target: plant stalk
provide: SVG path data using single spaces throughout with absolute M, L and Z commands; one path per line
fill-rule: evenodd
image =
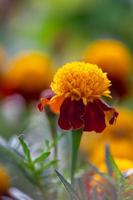
M 72 140 L 72 153 L 71 168 L 71 184 L 74 184 L 75 173 L 77 164 L 78 154 L 80 144 L 82 133 L 82 129 L 78 129 L 80 130 L 73 130 L 71 134 Z

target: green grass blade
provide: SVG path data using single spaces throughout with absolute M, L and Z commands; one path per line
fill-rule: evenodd
M 70 183 L 56 170 L 55 171 L 58 177 L 64 186 L 66 190 L 69 194 L 71 199 L 77 200 L 81 200 L 78 195 L 75 191 Z

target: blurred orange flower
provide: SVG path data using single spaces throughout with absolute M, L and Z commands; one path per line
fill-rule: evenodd
M 31 51 L 23 53 L 22 53 L 14 58 L 10 61 L 8 69 L 5 72 L 3 84 L 3 88 L 4 94 L 9 95 L 7 94 L 19 93 L 23 95 L 26 99 L 34 99 L 38 98 L 41 92 L 48 87 L 51 81 L 53 75 L 52 62 L 50 58 L 46 55 L 41 52 Z
M 45 106 L 48 105 L 52 108 L 53 111 L 60 113 L 58 122 L 60 127 L 65 130 L 78 129 L 83 128 L 84 131 L 90 131 L 94 130 L 96 132 L 101 132 L 106 128 L 106 123 L 113 124 L 118 114 L 115 109 L 106 104 L 100 97 L 105 96 L 110 97 L 110 93 L 109 89 L 110 83 L 109 79 L 107 77 L 106 73 L 103 73 L 101 69 L 96 65 L 91 64 L 82 62 L 71 62 L 73 63 L 68 63 L 58 70 L 54 77 L 53 81 L 51 84 L 52 91 L 50 92 L 48 89 L 48 95 L 46 92 L 43 98 L 42 97 L 38 106 L 41 112 Z
M 128 48 L 121 42 L 116 40 L 110 39 L 100 39 L 102 40 L 97 40 L 90 44 L 90 45 L 86 50 L 84 54 L 84 60 L 91 63 L 96 64 L 103 69 L 103 71 L 107 72 L 108 74 L 109 79 L 111 80 L 112 84 L 111 88 L 113 93 L 117 96 L 122 96 L 126 94 L 127 92 L 127 80 L 130 69 L 131 63 L 131 54 Z
M 6 170 L 3 166 L 0 166 L 0 196 L 5 194 L 8 190 L 10 185 L 10 179 Z

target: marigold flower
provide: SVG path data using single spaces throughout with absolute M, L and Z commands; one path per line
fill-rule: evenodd
M 3 90 L 6 95 L 8 94 L 19 93 L 23 95 L 26 99 L 35 99 L 39 97 L 41 92 L 45 89 L 48 88 L 52 78 L 53 72 L 51 59 L 46 55 L 40 52 L 35 52 L 33 51 L 29 52 L 22 53 L 14 58 L 12 60 L 9 64 L 9 67 L 5 73 L 4 77 L 3 86 Z
M 111 88 L 113 92 L 120 96 L 122 96 L 126 94 L 127 92 L 127 78 L 130 70 L 131 62 L 131 54 L 127 47 L 121 42 L 116 40 L 110 39 L 104 39 L 102 40 L 98 40 L 93 42 L 87 49 L 84 54 L 84 60 L 91 63 L 96 64 L 102 68 L 103 70 L 104 71 L 108 73 L 108 76 L 112 83 L 112 84 Z
M 95 134 L 88 134 L 84 133 L 82 136 L 80 147 L 81 150 L 92 163 L 98 166 L 99 166 L 99 163 L 104 162 L 104 158 L 105 144 L 109 144 L 111 150 L 111 154 L 115 157 L 128 159 L 133 160 L 132 148 L 133 144 L 133 122 L 132 124 L 133 118 L 133 112 L 125 108 L 118 108 L 119 116 L 114 126 L 109 126 L 103 131 L 102 135 L 99 135 L 95 136 Z M 98 147 L 98 152 L 97 149 L 97 145 Z
M 49 98 L 47 94 L 41 99 L 39 107 L 41 111 L 46 105 L 50 105 L 53 111 L 60 112 L 59 119 L 58 123 L 61 128 L 66 130 L 83 128 L 84 131 L 90 131 L 101 132 L 106 128 L 106 123 L 113 124 L 118 114 L 115 109 L 107 105 L 101 98 L 103 96 L 111 97 L 110 96 L 109 86 L 111 85 L 106 73 L 103 73 L 101 69 L 96 65 L 91 64 L 82 62 L 73 62 L 65 65 L 57 71 L 51 84 L 52 92 L 52 96 L 49 92 Z
M 0 166 L 0 196 L 6 193 L 7 192 L 10 185 L 10 180 L 6 170 L 4 167 Z

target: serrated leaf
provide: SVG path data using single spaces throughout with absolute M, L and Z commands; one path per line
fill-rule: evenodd
M 69 182 L 56 170 L 55 171 L 58 177 L 64 186 L 67 192 L 69 193 L 70 197 L 71 198 L 75 200 L 80 200 L 80 199 L 78 195 L 73 188 Z
M 50 154 L 50 152 L 44 152 L 42 153 L 32 162 L 37 163 L 43 162 L 47 157 L 48 159 L 48 157 Z
M 24 152 L 25 156 L 29 162 L 31 161 L 31 157 L 29 148 L 22 135 L 20 137 L 19 135 L 19 140 Z

